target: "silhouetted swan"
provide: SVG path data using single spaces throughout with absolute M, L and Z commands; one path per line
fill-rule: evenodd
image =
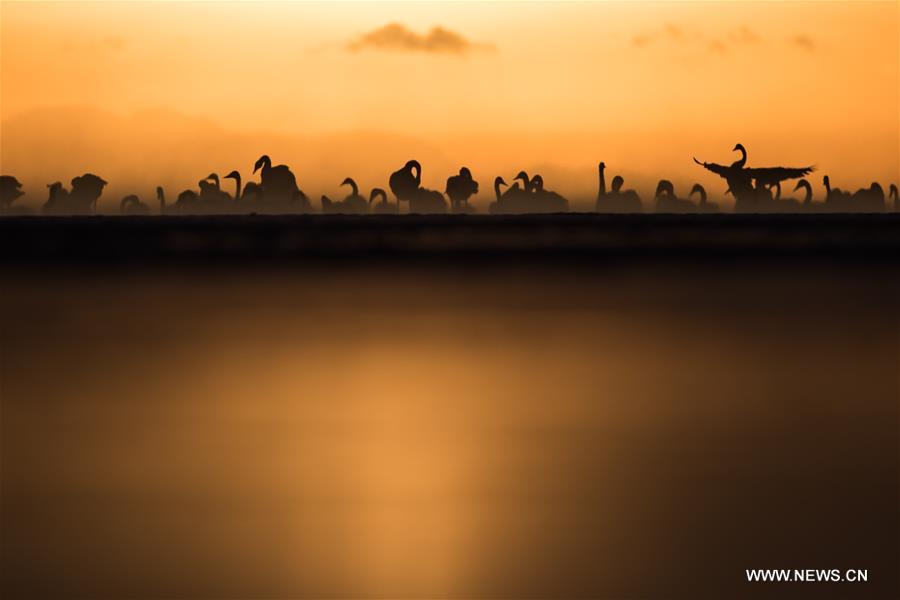
M 693 203 L 687 200 L 677 198 L 674 191 L 674 186 L 671 181 L 663 179 L 659 181 L 655 194 L 656 204 L 656 211 L 663 213 L 685 213 L 694 212 L 696 207 Z
M 78 206 L 84 206 L 88 212 L 96 212 L 97 203 L 107 182 L 98 176 L 90 173 L 85 174 L 74 178 L 71 182 L 71 187 L 70 200 L 74 201 Z
M 834 212 L 847 212 L 851 209 L 850 204 L 851 197 L 849 193 L 837 188 L 832 189 L 829 176 L 827 175 L 823 177 L 823 183 L 826 190 L 826 196 L 825 200 L 826 208 Z
M 389 186 L 392 192 L 397 199 L 406 201 L 410 200 L 412 196 L 416 194 L 420 186 L 421 178 L 421 164 L 415 160 L 409 160 L 402 168 L 392 173 L 389 179 Z
M 854 209 L 865 212 L 884 212 L 886 204 L 885 201 L 885 195 L 883 189 L 879 183 L 873 182 L 869 188 L 862 188 L 856 191 L 852 196 L 852 204 Z
M 48 191 L 48 199 L 42 206 L 42 211 L 51 214 L 61 214 L 66 211 L 68 202 L 68 192 L 60 181 L 57 181 L 47 185 Z
M 600 162 L 598 166 L 598 192 L 595 207 L 595 212 L 607 213 L 642 212 L 642 206 L 638 194 L 633 190 L 629 190 L 622 192 L 621 188 L 624 183 L 624 179 L 618 175 L 613 178 L 610 192 L 606 191 L 605 170 L 606 166 L 604 162 Z
M 747 159 L 747 153 L 745 147 L 741 143 L 737 143 L 734 147 L 732 151 L 739 151 L 741 154 L 741 158 L 730 165 L 731 168 L 736 169 L 740 169 L 744 167 L 746 163 Z
M 810 183 L 805 179 L 800 179 L 793 190 L 796 191 L 802 188 L 805 190 L 805 196 L 800 202 L 801 207 L 807 211 L 812 209 L 812 204 L 813 192 Z
M 368 212 L 368 203 L 358 192 L 358 187 L 356 183 L 353 179 L 348 177 L 340 185 L 350 185 L 352 192 L 343 201 L 332 201 L 325 195 L 321 195 L 322 210 L 324 213 L 335 214 L 364 214 Z
M 223 178 L 230 178 L 235 180 L 235 192 L 232 200 L 236 203 L 240 201 L 241 199 L 242 183 L 242 179 L 240 174 L 237 170 L 233 170 Z
M 299 207 L 304 211 L 309 205 L 308 198 L 302 193 L 297 185 L 296 178 L 288 166 L 284 165 L 273 166 L 269 155 L 263 155 L 255 163 L 253 173 L 261 170 L 261 176 L 262 202 L 269 211 L 287 211 Z
M 642 212 L 643 206 L 640 197 L 636 191 L 632 189 L 624 190 L 621 189 L 624 184 L 624 179 L 620 176 L 616 174 L 611 183 L 611 195 L 615 197 L 618 205 L 622 212 Z
M 495 201 L 490 204 L 487 211 L 492 214 L 501 214 L 505 212 L 504 199 L 503 195 L 501 192 L 501 186 L 509 186 L 501 176 L 496 176 L 494 182 Z
M 213 213 L 219 213 L 226 212 L 229 207 L 232 200 L 231 195 L 221 189 L 219 177 L 216 173 L 212 173 L 199 183 L 201 189 L 200 198 L 201 207 L 204 212 Z
M 478 193 L 478 184 L 473 178 L 470 171 L 466 166 L 459 169 L 459 174 L 449 177 L 446 184 L 445 193 L 450 199 L 451 203 L 451 210 L 454 212 L 471 212 L 468 202 L 469 198 Z
M 145 204 L 135 195 L 129 195 L 122 198 L 120 202 L 120 213 L 124 215 L 149 215 L 150 211 L 149 207 Z
M 735 212 L 742 212 L 753 211 L 759 209 L 760 197 L 759 190 L 767 186 L 771 186 L 780 181 L 799 178 L 807 175 L 814 170 L 813 166 L 798 168 L 777 167 L 757 168 L 745 168 L 747 154 L 742 144 L 737 144 L 733 150 L 741 152 L 741 158 L 728 166 L 712 163 L 702 162 L 694 158 L 694 162 L 725 179 L 728 185 L 728 189 L 735 198 Z
M 605 174 L 605 163 L 601 161 L 598 165 L 598 191 L 596 205 L 599 211 L 602 202 L 605 198 L 607 193 L 606 189 Z
M 719 208 L 717 203 L 709 202 L 707 200 L 707 194 L 705 189 L 701 184 L 697 183 L 692 187 L 688 199 L 696 193 L 700 196 L 699 204 L 697 207 L 697 212 L 705 213 L 718 212 Z
M 538 174 L 532 178 L 531 182 L 533 189 L 533 195 L 536 201 L 534 206 L 537 212 L 547 212 L 551 213 L 566 212 L 568 209 L 568 201 L 558 193 L 544 189 L 544 184 L 542 176 Z
M 372 212 L 376 214 L 399 214 L 399 198 L 396 204 L 390 204 L 385 190 L 378 188 L 374 188 L 371 190 L 369 202 L 370 203 Z M 381 197 L 381 202 L 374 203 L 375 197 Z
M 898 203 L 898 197 L 900 197 L 900 194 L 898 194 L 898 186 L 895 184 L 891 184 L 889 187 L 889 200 L 892 196 L 893 200 L 893 208 L 894 212 L 900 211 L 900 203 Z
M 25 193 L 21 190 L 22 184 L 13 176 L 3 174 L 0 178 L 0 211 L 8 211 L 12 203 Z
M 413 214 L 442 214 L 447 212 L 447 203 L 444 197 L 439 191 L 420 188 L 409 198 L 409 212 Z

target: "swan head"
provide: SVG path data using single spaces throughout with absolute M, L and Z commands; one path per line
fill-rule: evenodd
M 214 182 L 217 186 L 220 183 L 219 176 L 218 177 L 217 173 L 210 173 L 206 178 L 206 180 L 210 180 Z
M 830 180 L 828 175 L 825 175 L 823 178 L 823 182 L 824 186 L 829 187 L 830 185 Z
M 497 176 L 494 181 L 495 188 L 497 186 L 508 186 L 508 185 L 502 177 L 498 176 Z
M 809 186 L 809 183 L 804 179 L 800 179 L 796 184 L 794 188 L 793 187 L 793 191 L 796 191 L 802 188 Z
M 388 203 L 387 202 L 387 195 L 384 189 L 378 188 L 373 188 L 370 193 L 369 201 L 370 205 L 376 197 L 381 196 L 384 204 Z
M 605 162 L 601 161 L 598 165 L 598 170 L 602 172 L 606 167 Z
M 671 181 L 667 180 L 660 180 L 656 189 L 655 196 L 658 197 L 666 193 L 671 196 L 674 196 L 674 187 Z
M 341 186 L 348 185 L 355 188 L 356 187 L 356 183 L 352 178 L 348 177 L 342 181 Z
M 238 171 L 234 170 L 223 177 L 225 178 L 238 179 L 240 178 L 240 174 Z
M 161 186 L 157 186 L 156 189 L 156 193 L 158 197 L 163 196 L 164 194 L 164 188 Z
M 613 192 L 619 192 L 624 184 L 624 179 L 620 175 L 616 175 L 613 179 L 611 183 L 611 188 Z
M 530 181 L 529 177 L 525 171 L 520 171 L 513 179 L 515 180 L 513 181 L 520 179 L 522 180 L 524 185 L 527 187 Z
M 271 158 L 267 155 L 262 155 L 256 162 L 254 166 L 253 173 L 256 173 L 260 168 L 264 168 L 271 165 Z
M 738 151 L 746 154 L 746 150 L 743 144 L 739 143 L 737 144 L 736 144 L 732 150 L 733 151 Z
M 459 175 L 464 177 L 470 180 L 472 179 L 472 176 L 470 170 L 466 167 L 462 167 L 459 171 Z
M 693 195 L 693 194 L 697 193 L 702 195 L 705 194 L 705 190 L 702 185 L 698 183 L 699 184 L 694 184 L 694 185 L 691 190 L 689 195 Z
M 541 175 L 537 174 L 532 178 L 531 182 L 533 186 L 536 191 L 543 191 L 543 179 Z

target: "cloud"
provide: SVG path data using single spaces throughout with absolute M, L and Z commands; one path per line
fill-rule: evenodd
M 729 39 L 736 43 L 740 43 L 751 44 L 759 42 L 761 39 L 759 35 L 753 30 L 747 26 L 745 24 L 739 28 L 730 32 L 729 35 Z
M 805 34 L 798 34 L 791 38 L 791 43 L 796 46 L 802 49 L 809 51 L 813 51 L 816 45 L 813 39 L 809 36 Z
M 471 42 L 459 33 L 438 26 L 433 28 L 427 34 L 421 34 L 411 30 L 399 23 L 390 23 L 363 35 L 358 39 L 347 44 L 347 49 L 355 52 L 371 49 L 405 52 L 418 52 L 434 54 L 451 54 L 462 55 L 475 50 L 494 50 L 492 45 Z

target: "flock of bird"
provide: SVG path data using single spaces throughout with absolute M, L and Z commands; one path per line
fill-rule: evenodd
M 881 185 L 876 182 L 852 194 L 832 187 L 828 175 L 823 178 L 825 195 L 822 201 L 814 203 L 812 186 L 804 177 L 814 170 L 813 166 L 797 168 L 783 167 L 752 168 L 746 167 L 747 151 L 738 143 L 733 150 L 741 153 L 741 158 L 729 165 L 693 161 L 725 179 L 728 184 L 727 193 L 735 197 L 735 212 L 880 212 L 898 209 L 898 188 L 891 183 L 887 199 Z M 158 214 L 297 213 L 314 213 L 309 197 L 298 187 L 295 175 L 287 165 L 273 165 L 269 156 L 264 155 L 255 162 L 253 173 L 260 172 L 260 181 L 243 184 L 241 174 L 236 169 L 223 177 L 234 181 L 234 193 L 222 190 L 220 177 L 215 172 L 198 182 L 199 190 L 184 190 L 170 204 L 162 187 L 157 188 Z M 348 176 L 340 185 L 350 187 L 350 194 L 339 200 L 321 196 L 321 212 L 329 214 L 399 214 L 403 203 L 407 203 L 409 214 L 475 213 L 468 200 L 478 192 L 479 186 L 466 166 L 447 179 L 444 193 L 421 186 L 422 166 L 417 160 L 411 160 L 391 174 L 388 183 L 394 202 L 383 188 L 373 188 L 366 199 L 355 180 Z M 494 181 L 494 200 L 487 210 L 492 214 L 555 213 L 568 211 L 569 202 L 563 196 L 545 188 L 542 176 L 520 171 L 510 185 L 499 175 Z M 93 214 L 107 182 L 97 175 L 87 173 L 72 179 L 69 191 L 59 182 L 48 184 L 49 195 L 41 210 L 46 214 Z M 657 213 L 706 213 L 719 211 L 718 205 L 707 200 L 706 190 L 699 184 L 695 184 L 686 198 L 679 198 L 671 181 L 664 179 L 657 184 L 653 207 Z M 629 189 L 623 190 L 624 179 L 616 174 L 607 191 L 605 163 L 598 164 L 599 181 L 595 210 L 604 213 L 635 213 L 643 211 L 644 205 L 638 193 Z M 28 208 L 12 205 L 23 193 L 22 184 L 13 176 L 3 174 L 0 178 L 0 214 L 29 214 Z M 128 195 L 120 200 L 120 213 L 128 215 L 149 215 L 154 211 L 136 195 Z M 794 191 L 804 190 L 803 198 L 782 198 L 782 182 L 798 178 Z

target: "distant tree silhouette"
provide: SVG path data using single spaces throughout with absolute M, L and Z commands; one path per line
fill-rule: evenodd
M 466 166 L 459 169 L 459 174 L 449 177 L 446 184 L 445 193 L 451 202 L 451 210 L 454 212 L 461 212 L 466 213 L 471 212 L 468 202 L 469 198 L 478 193 L 478 184 L 473 178 L 470 171 Z

